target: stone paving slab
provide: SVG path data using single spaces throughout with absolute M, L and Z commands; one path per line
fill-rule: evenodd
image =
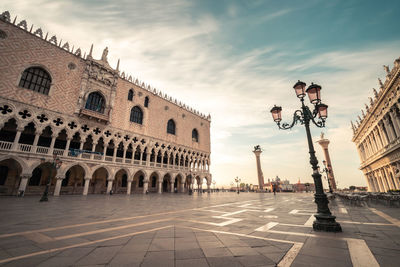
M 354 240 L 362 245 L 360 251 L 369 251 L 371 256 L 370 266 L 374 266 L 374 261 L 381 266 L 395 266 L 400 260 L 400 235 L 399 226 L 391 223 L 366 207 L 356 207 L 348 206 L 339 201 L 332 201 L 330 206 L 332 211 L 342 223 L 343 233 L 321 233 L 312 230 L 310 218 L 316 209 L 312 194 L 268 194 L 246 193 L 238 195 L 234 193 L 215 193 L 187 195 L 182 194 L 116 195 L 70 196 L 52 197 L 48 203 L 40 203 L 36 197 L 15 198 L 11 197 L 1 198 L 0 212 L 3 216 L 0 220 L 0 266 L 206 266 L 275 266 L 279 263 L 283 266 L 350 266 L 360 264 L 348 245 L 348 240 Z M 391 209 L 383 209 L 389 217 L 392 211 L 397 215 L 398 211 Z

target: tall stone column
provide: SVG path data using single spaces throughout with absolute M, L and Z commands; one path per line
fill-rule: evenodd
M 336 190 L 336 184 L 334 176 L 333 170 L 329 153 L 328 148 L 328 146 L 330 142 L 328 139 L 324 138 L 324 134 L 322 132 L 321 135 L 321 139 L 317 141 L 321 146 L 323 150 L 325 159 L 327 164 L 327 167 L 329 171 L 328 176 L 332 190 Z
M 83 195 L 87 195 L 88 193 L 89 185 L 90 181 L 90 177 L 85 177 L 84 187 L 83 194 Z
M 163 181 L 160 179 L 159 178 L 158 185 L 158 193 L 161 194 L 162 194 L 162 185 Z
M 148 184 L 149 180 L 145 179 L 143 185 L 143 194 L 146 194 L 148 190 Z
M 70 143 L 72 139 L 73 138 L 67 137 L 67 141 L 64 152 L 63 156 L 66 156 L 64 157 L 68 156 L 69 151 Z
M 262 190 L 263 190 L 264 186 L 264 180 L 263 173 L 261 167 L 260 159 L 260 155 L 262 152 L 262 151 L 259 145 L 255 146 L 254 149 L 253 153 L 254 153 L 256 157 L 256 161 L 258 177 L 259 189 Z
M 62 184 L 63 178 L 61 177 L 56 177 L 56 183 L 54 191 L 54 196 L 59 196 L 60 194 L 60 192 Z
M 114 180 L 108 180 L 107 188 L 106 193 L 107 194 L 109 194 L 112 189 L 113 181 Z
M 132 180 L 128 180 L 127 183 L 127 195 L 130 195 L 131 194 L 131 190 Z
M 16 134 L 13 142 L 12 149 L 12 150 L 16 150 L 18 149 L 18 145 L 19 141 L 21 135 L 24 130 L 24 128 L 22 127 L 17 127 Z
M 27 174 L 25 175 L 21 175 L 21 181 L 19 187 L 19 192 L 24 192 L 25 192 L 28 181 L 30 177 L 31 176 Z M 25 194 L 23 193 L 20 195 L 22 196 Z M 19 194 L 21 193 L 17 193 Z

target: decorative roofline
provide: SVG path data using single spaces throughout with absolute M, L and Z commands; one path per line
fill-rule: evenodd
M 32 34 L 33 27 L 34 25 L 32 24 L 29 31 L 26 20 L 22 20 L 16 25 L 17 17 L 16 15 L 12 23 L 9 11 L 4 11 L 0 16 L 0 20 L 13 25 L 51 44 L 56 46 L 61 49 L 83 60 L 93 60 L 92 55 L 93 45 L 92 45 L 89 53 L 86 57 L 86 51 L 82 57 L 82 53 L 80 47 L 74 51 L 74 45 L 70 50 L 70 46 L 68 42 L 62 43 L 62 39 L 58 42 L 56 35 L 54 35 L 48 39 L 48 31 L 43 39 L 43 32 L 41 28 L 37 28 Z M 117 66 L 115 70 L 118 74 L 118 77 L 155 95 L 162 98 L 167 101 L 185 110 L 210 122 L 211 122 L 211 114 L 206 115 L 194 109 L 172 97 L 150 85 L 132 76 L 119 71 L 120 60 L 118 59 Z M 104 55 L 104 50 L 103 52 L 102 60 Z
M 383 65 L 383 67 L 386 73 L 386 78 L 384 84 L 380 78 L 378 78 L 379 88 L 379 93 L 374 87 L 373 89 L 374 97 L 369 97 L 370 105 L 365 104 L 365 112 L 361 108 L 361 115 L 362 116 L 358 115 L 355 124 L 351 120 L 351 125 L 353 132 L 353 141 L 358 136 L 367 123 L 367 121 L 371 118 L 372 114 L 375 114 L 377 108 L 382 101 L 383 101 L 384 97 L 389 89 L 393 84 L 400 73 L 400 57 L 394 61 L 394 66 L 392 70 L 389 69 L 389 66 Z

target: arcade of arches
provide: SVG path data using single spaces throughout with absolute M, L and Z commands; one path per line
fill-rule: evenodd
M 0 195 L 15 195 L 19 194 L 32 195 L 38 195 L 42 194 L 47 183 L 50 181 L 50 192 L 56 196 L 66 194 L 109 194 L 110 192 L 120 194 L 145 193 L 183 193 L 191 189 L 201 190 L 204 182 L 207 186 L 210 191 L 211 177 L 207 177 L 193 176 L 189 173 L 177 172 L 164 172 L 144 169 L 122 168 L 98 165 L 90 167 L 86 163 L 66 162 L 57 170 L 51 161 L 45 161 L 43 158 L 38 160 L 31 160 L 29 165 L 19 157 L 13 156 L 0 156 Z

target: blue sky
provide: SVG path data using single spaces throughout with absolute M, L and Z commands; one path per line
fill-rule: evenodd
M 277 176 L 296 182 L 299 178 L 303 181 L 312 181 L 304 129 L 300 125 L 289 131 L 279 131 L 272 121 L 269 111 L 274 104 L 282 105 L 284 119 L 291 120 L 292 112 L 300 106 L 291 86 L 299 79 L 309 84 L 313 81 L 321 85 L 323 102 L 329 105 L 327 127 L 323 131 L 331 141 L 330 148 L 333 167 L 339 187 L 366 184 L 362 174 L 358 169 L 360 161 L 351 137 L 350 120 L 355 120 L 372 94 L 372 87 L 378 88 L 377 77 L 384 79 L 383 65 L 389 65 L 392 69 L 394 59 L 400 56 L 400 29 L 398 25 L 399 1 L 241 1 L 186 1 L 182 0 L 160 1 L 93 1 L 3 0 L 0 4 L 1 11 L 9 10 L 13 17 L 23 18 L 46 31 L 86 51 L 94 43 L 94 56 L 100 58 L 104 46 L 109 48 L 109 60 L 114 67 L 120 57 L 121 69 L 204 113 L 212 113 L 212 163 L 211 170 L 218 185 L 229 185 L 237 175 L 248 183 L 257 183 L 255 157 L 251 151 L 254 145 L 260 144 L 264 150 L 262 157 L 262 166 L 265 179 Z M 313 127 L 314 142 L 319 138 L 321 130 Z M 321 148 L 316 144 L 317 157 L 322 161 Z

